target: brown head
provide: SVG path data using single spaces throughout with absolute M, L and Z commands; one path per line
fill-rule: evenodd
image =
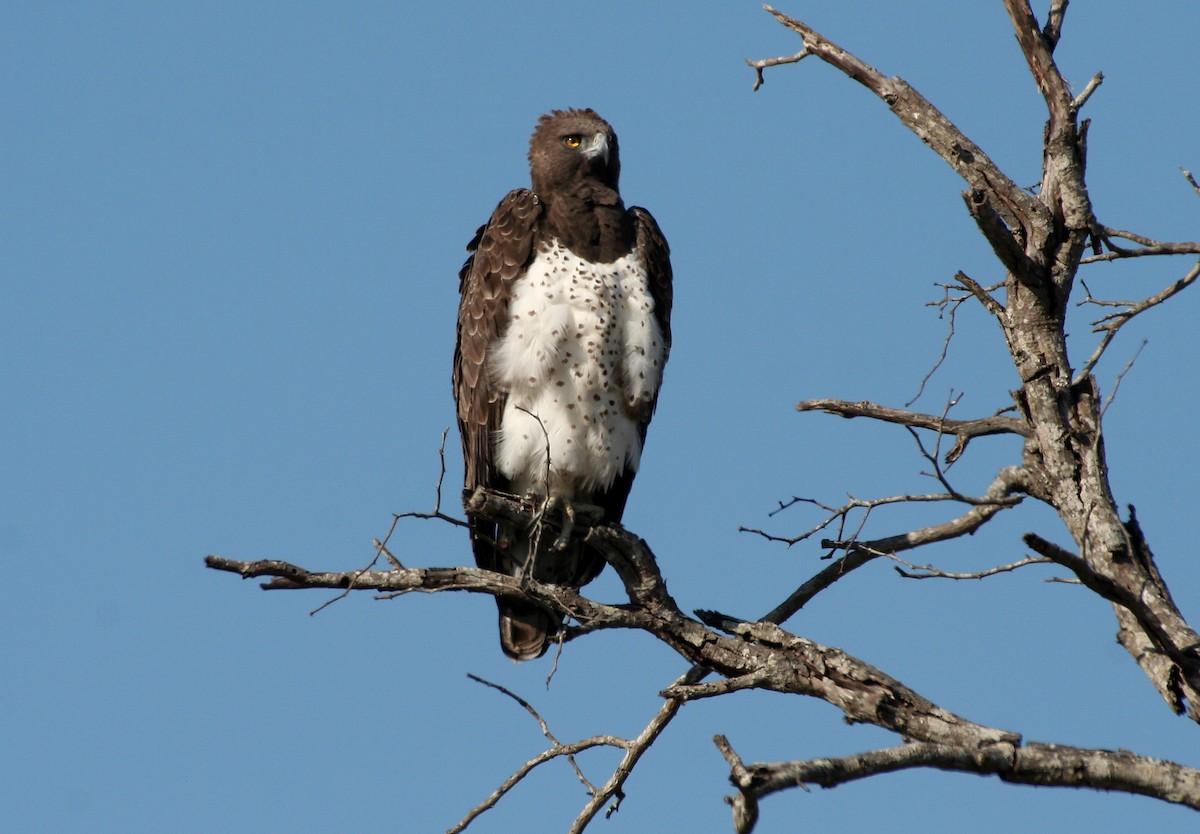
M 540 196 L 572 190 L 583 181 L 597 182 L 617 191 L 620 168 L 617 137 L 611 126 L 592 109 L 554 110 L 541 117 L 531 138 L 529 156 L 533 189 Z

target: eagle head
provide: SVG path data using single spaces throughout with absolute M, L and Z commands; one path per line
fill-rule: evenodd
M 540 117 L 530 142 L 529 158 L 534 192 L 543 196 L 556 191 L 567 190 L 585 180 L 597 181 L 615 191 L 618 186 L 620 167 L 617 137 L 611 126 L 592 109 L 569 109 L 553 111 Z

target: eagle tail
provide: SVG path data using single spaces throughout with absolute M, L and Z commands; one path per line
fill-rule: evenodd
M 579 588 L 597 575 L 604 564 L 603 557 L 577 538 L 569 541 L 565 550 L 557 550 L 552 536 L 530 538 L 528 531 L 519 531 L 509 524 L 499 524 L 498 540 L 506 545 L 489 553 L 491 563 L 510 576 L 520 576 L 537 540 L 537 547 L 531 573 L 536 580 L 543 583 Z M 534 604 L 498 597 L 500 643 L 505 654 L 518 662 L 541 657 L 563 628 L 563 619 Z
M 508 657 L 518 662 L 536 659 L 545 653 L 551 640 L 557 635 L 562 626 L 561 620 L 538 606 L 525 602 L 509 600 L 497 596 L 501 648 Z M 520 576 L 537 540 L 539 545 L 532 572 L 539 581 L 555 583 L 568 581 L 571 577 L 560 572 L 561 562 L 554 557 L 562 555 L 553 553 L 539 537 L 531 539 L 527 531 L 519 530 L 512 525 L 501 523 L 498 528 L 498 540 L 503 543 L 499 555 L 499 567 L 511 576 Z
M 543 609 L 526 603 L 514 602 L 498 598 L 500 640 L 502 649 L 507 656 L 518 662 L 536 659 L 545 653 L 552 637 L 558 634 L 562 623 Z

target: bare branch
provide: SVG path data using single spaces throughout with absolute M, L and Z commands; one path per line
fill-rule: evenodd
M 751 91 L 757 91 L 764 83 L 764 68 L 799 62 L 810 54 L 805 47 L 793 55 L 757 60 L 746 59 L 747 65 L 756 70 L 756 79 Z
M 534 768 L 554 758 L 573 755 L 597 745 L 624 748 L 625 756 L 610 780 L 594 794 L 570 830 L 580 832 L 604 805 L 619 806 L 623 783 L 639 759 L 689 698 L 712 696 L 752 687 L 822 698 L 842 710 L 848 721 L 872 723 L 913 740 L 946 747 L 938 753 L 976 762 L 980 751 L 1008 747 L 1005 756 L 1024 755 L 1019 734 L 978 724 L 948 712 L 873 666 L 839 651 L 787 633 L 769 621 L 734 623 L 728 635 L 683 615 L 667 590 L 646 542 L 620 528 L 593 525 L 587 538 L 615 568 L 629 596 L 630 605 L 609 606 L 584 598 L 573 589 L 530 583 L 523 587 L 515 578 L 471 568 L 373 570 L 354 576 L 355 585 L 393 592 L 461 590 L 522 597 L 599 628 L 637 628 L 651 633 L 695 665 L 668 693 L 668 698 L 648 726 L 633 740 L 600 735 L 572 744 L 560 744 L 546 731 L 553 747 L 530 760 L 467 817 L 455 831 L 492 805 Z M 847 558 L 862 561 L 873 556 L 963 534 L 977 528 L 1002 507 L 998 504 L 975 506 L 954 522 L 871 543 L 856 543 Z M 316 573 L 279 561 L 239 562 L 210 556 L 208 566 L 249 576 L 271 575 L 285 579 L 291 587 L 342 587 L 352 574 Z M 475 493 L 470 503 L 473 513 L 487 513 L 490 520 L 523 516 L 528 507 L 501 495 Z M 1005 470 L 988 492 L 999 502 L 1024 483 L 1020 469 Z M 768 616 L 783 619 L 803 604 L 803 588 Z M 1078 567 L 1082 560 L 1045 542 L 1048 558 Z M 1189 794 L 1190 782 L 1182 781 L 1178 790 L 1163 799 L 1200 803 L 1200 795 Z M 1100 787 L 1138 792 L 1128 776 L 1099 783 Z M 694 687 L 710 668 L 727 680 L 702 687 Z M 1067 778 L 1079 778 L 1078 784 L 1096 784 L 1079 777 L 1038 778 L 1037 784 L 1068 784 Z M 1006 779 L 1009 771 L 990 766 L 976 772 L 995 773 Z M 1096 751 L 1077 751 L 1070 754 L 1096 761 Z M 1173 765 L 1172 775 L 1186 771 Z M 1033 766 L 1024 773 L 1041 773 Z
M 923 395 L 926 385 L 944 362 L 948 354 L 949 348 L 955 334 L 957 307 L 970 296 L 950 297 L 949 285 L 942 285 L 944 294 L 941 300 L 930 302 L 925 306 L 936 306 L 940 309 L 939 318 L 944 317 L 948 320 L 947 332 L 938 357 L 928 372 L 922 377 L 915 395 L 905 403 L 905 408 L 910 407 Z
M 879 774 L 920 767 L 962 772 L 997 775 L 1004 782 L 1055 787 L 1086 787 L 1143 795 L 1200 810 L 1200 770 L 1120 751 L 1090 749 L 1039 743 L 1022 744 L 1000 743 L 973 749 L 921 741 L 840 758 L 771 763 L 744 764 L 726 740 L 720 750 L 731 766 L 730 781 L 741 791 L 747 804 L 755 808 L 760 798 L 787 788 L 817 784 L 827 788 Z
M 942 468 L 939 458 L 941 446 L 941 442 L 946 432 L 939 429 L 935 434 L 934 448 L 932 452 L 927 451 L 917 430 L 910 426 L 904 426 L 916 444 L 921 455 L 933 468 L 933 473 L 921 473 L 935 478 L 946 490 L 958 500 L 968 503 L 974 503 L 974 499 L 967 498 L 950 484 Z M 960 401 L 961 395 L 956 396 L 952 390 L 950 396 L 941 416 L 943 424 L 949 411 Z M 960 449 L 965 447 L 965 443 L 960 441 L 946 458 L 947 467 L 952 465 L 961 453 Z
M 992 315 L 999 317 L 1003 315 L 1004 309 L 987 290 L 960 270 L 955 274 L 955 279 L 975 296 Z
M 604 813 L 607 818 L 617 811 L 624 796 L 623 786 L 642 756 L 664 731 L 684 703 L 683 699 L 667 698 L 656 714 L 638 736 L 626 742 L 624 755 L 608 781 L 591 798 L 568 830 L 568 834 L 580 834 L 605 805 L 612 802 Z
M 1168 242 L 1160 241 L 1132 232 L 1105 226 L 1097 226 L 1097 235 L 1108 251 L 1101 254 L 1092 255 L 1081 259 L 1080 263 L 1084 264 L 1150 256 L 1200 254 L 1200 242 L 1189 241 L 1183 242 Z M 1141 248 L 1134 249 L 1119 246 L 1114 242 L 1113 238 L 1126 240 L 1136 244 Z
M 434 592 L 446 590 L 475 592 L 503 596 L 522 596 L 522 590 L 514 578 L 472 567 L 424 568 L 336 572 L 313 572 L 288 562 L 277 560 L 241 561 L 210 554 L 204 561 L 207 568 L 238 574 L 245 578 L 272 577 L 271 581 L 261 584 L 263 590 L 288 590 L 322 588 L 372 590 L 396 594 L 415 591 Z
M 1047 17 L 1047 21 L 1042 31 L 1042 35 L 1051 51 L 1055 49 L 1059 40 L 1066 10 L 1070 0 L 1054 0 Z
M 1200 183 L 1198 183 L 1192 172 L 1189 170 L 1181 167 L 1181 172 L 1198 196 L 1200 196 Z
M 1143 312 L 1164 302 L 1195 283 L 1200 274 L 1200 262 L 1198 262 L 1185 276 L 1156 294 L 1138 302 L 1125 301 L 1115 302 L 1094 299 L 1089 291 L 1087 297 L 1079 304 L 1090 303 L 1100 306 L 1122 306 L 1126 309 L 1103 317 L 1093 322 L 1093 332 L 1104 333 L 1100 342 L 1074 380 L 1076 385 L 1089 375 L 1119 330 L 1133 318 Z
M 1071 102 L 1071 109 L 1077 112 L 1085 105 L 1087 101 L 1096 90 L 1104 82 L 1104 76 L 1102 72 L 1098 72 L 1089 81 L 1083 90 Z
M 1011 274 L 1020 277 L 1029 274 L 1031 270 L 1030 262 L 1022 246 L 1014 232 L 1015 223 L 1011 217 L 1006 217 L 993 203 L 991 196 L 987 190 L 981 188 L 963 192 L 961 196 L 968 211 L 994 252 L 998 259 Z
M 1056 41 L 1052 43 L 1039 27 L 1027 0 L 1004 0 L 1020 45 L 1039 89 L 1047 103 L 1052 122 L 1051 133 L 1064 129 L 1067 124 L 1052 124 L 1070 113 L 1071 98 L 1067 83 L 1055 64 L 1052 54 Z M 1064 7 L 1060 8 L 1057 22 L 1047 20 L 1051 32 L 1060 32 Z
M 998 566 L 978 572 L 958 573 L 943 571 L 930 564 L 917 565 L 902 559 L 894 554 L 886 554 L 888 558 L 901 564 L 913 571 L 919 571 L 919 573 L 907 571 L 899 567 L 894 567 L 897 573 L 904 578 L 917 579 L 941 578 L 955 580 L 979 580 L 1002 573 L 1011 572 L 1028 565 L 1053 563 L 1050 559 L 1043 557 L 1027 557 L 1016 562 Z
M 443 482 L 446 473 L 445 452 L 445 446 L 449 428 L 443 430 L 439 448 L 439 474 L 435 489 L 435 506 L 431 512 L 407 512 L 394 515 L 392 525 L 384 539 L 385 544 L 399 520 L 409 518 L 442 521 L 463 528 L 469 527 L 468 523 L 445 513 L 441 510 Z
M 1064 329 L 1064 312 L 1086 244 L 1104 234 L 1095 219 L 1085 181 L 1086 127 L 1079 125 L 1069 88 L 1052 56 L 1065 6 L 1056 7 L 1045 31 L 1038 25 L 1027 0 L 1004 0 L 1025 59 L 1047 106 L 1048 120 L 1043 139 L 1043 172 L 1036 196 L 1022 191 L 936 108 L 898 78 L 888 78 L 795 19 L 769 9 L 783 25 L 799 33 L 807 50 L 879 95 L 896 116 L 960 174 L 970 187 L 968 206 L 1007 271 L 1004 332 L 1022 386 L 1015 396 L 1028 431 L 1024 464 L 1029 492 L 1055 509 L 1071 533 L 1090 572 L 1084 583 L 1118 605 L 1133 604 L 1135 616 L 1150 638 L 1178 667 L 1190 686 L 1200 689 L 1200 637 L 1157 583 L 1149 583 L 1143 567 L 1125 557 L 1129 546 L 1108 486 L 1098 396 L 1090 376 L 1072 379 Z M 889 552 L 893 543 L 885 539 L 881 543 L 837 542 L 833 545 Z M 1178 254 L 1178 247 L 1155 247 L 1152 241 L 1142 248 Z
M 1138 314 L 1160 304 L 1192 285 L 1200 274 L 1200 262 L 1185 275 L 1185 276 L 1158 293 L 1139 302 L 1131 304 L 1127 302 L 1116 302 L 1124 306 L 1128 303 L 1129 309 L 1108 315 L 1093 323 L 1094 327 L 1093 332 L 1114 331 Z
M 503 686 L 468 672 L 468 678 L 490 688 L 497 690 L 512 699 L 530 714 L 538 724 L 544 736 L 556 747 L 562 747 L 561 743 L 550 730 L 547 722 L 529 702 Z M 579 767 L 573 754 L 568 754 L 567 759 L 580 781 L 591 794 L 595 794 L 595 788 Z
M 995 415 L 990 417 L 971 420 L 958 420 L 936 415 L 911 412 L 878 405 L 867 401 L 854 402 L 834 399 L 817 399 L 799 402 L 795 407 L 799 412 L 822 411 L 845 418 L 864 417 L 916 428 L 922 428 L 949 434 L 973 437 L 1001 434 L 1013 434 L 1027 436 L 1029 430 L 1020 419 Z
M 1104 414 L 1115 399 L 1120 387 L 1121 383 L 1128 372 L 1131 370 L 1141 353 L 1148 343 L 1148 340 L 1143 339 L 1141 343 L 1123 369 L 1116 375 L 1112 389 L 1101 408 L 1101 414 Z
M 1002 469 L 983 497 L 991 503 L 979 502 L 956 518 L 942 524 L 868 542 L 859 542 L 856 536 L 844 541 L 821 541 L 822 547 L 845 549 L 847 553 L 800 586 L 766 618 L 773 622 L 784 622 L 816 595 L 849 573 L 877 557 L 902 552 L 932 543 L 972 534 L 1003 509 L 1013 506 L 1020 501 L 1019 492 L 1023 490 L 1024 473 L 1017 467 Z
M 521 588 L 514 578 L 474 568 L 433 568 L 367 572 L 358 578 L 358 586 L 390 591 L 465 591 L 520 597 L 602 628 L 634 628 L 649 631 L 695 665 L 709 668 L 728 678 L 744 677 L 764 668 L 771 671 L 762 687 L 825 698 L 844 711 L 850 720 L 878 723 L 916 738 L 951 743 L 980 738 L 1002 739 L 1013 734 L 976 725 L 939 708 L 879 670 L 841 652 L 786 633 L 773 624 L 761 622 L 739 625 L 732 636 L 717 632 L 684 615 L 668 593 L 653 556 L 644 541 L 619 527 L 592 527 L 587 538 L 614 567 L 629 596 L 630 605 L 612 606 L 584 598 L 571 588 L 533 583 Z M 240 563 L 210 556 L 208 566 L 248 575 L 285 575 L 293 587 L 327 587 L 346 580 L 346 574 L 318 574 L 281 562 Z M 508 505 L 503 515 L 521 512 L 521 506 L 495 495 L 477 506 Z M 882 711 L 877 699 L 885 698 L 891 706 Z M 992 508 L 973 508 L 972 512 L 987 512 Z M 661 723 L 669 720 L 669 710 L 665 711 Z M 656 724 L 644 732 L 654 734 Z M 837 668 L 837 675 L 825 674 Z M 498 512 L 491 519 L 504 517 Z
M 740 791 L 738 795 L 724 799 L 732 808 L 735 834 L 751 834 L 757 822 L 758 816 L 757 799 L 745 791 Z M 731 768 L 731 780 L 735 785 L 748 784 L 751 778 L 741 759 L 736 753 L 724 735 L 717 735 L 713 738 L 715 744 Z
M 459 823 L 447 830 L 447 834 L 458 834 L 464 830 L 480 815 L 496 805 L 509 791 L 539 766 L 560 757 L 572 757 L 584 751 L 598 747 L 625 747 L 626 740 L 611 736 L 596 736 L 569 744 L 557 744 L 526 762 L 483 801 L 469 812 Z
M 967 420 L 951 419 L 943 415 L 934 415 L 914 412 L 882 406 L 866 401 L 853 402 L 833 399 L 819 399 L 799 402 L 795 407 L 798 412 L 821 411 L 846 418 L 864 417 L 914 428 L 920 428 L 955 436 L 956 445 L 945 457 L 946 463 L 952 463 L 960 457 L 968 444 L 973 438 L 1000 434 L 1015 434 L 1028 437 L 1029 429 L 1025 421 L 995 414 L 990 417 Z
M 972 508 L 962 515 L 947 522 L 900 534 L 867 541 L 850 540 L 840 541 L 823 541 L 821 546 L 848 550 L 852 553 L 864 551 L 875 556 L 901 552 L 932 543 L 948 540 L 972 533 L 988 521 L 997 513 L 1020 502 L 1021 498 L 1018 494 L 1026 489 L 1026 474 L 1020 467 L 1007 467 L 1001 470 L 983 497 L 974 502 Z
M 739 527 L 739 532 L 754 533 L 767 540 L 792 546 L 808 539 L 817 533 L 826 529 L 835 522 L 839 523 L 838 538 L 843 537 L 845 524 L 851 512 L 860 509 L 865 511 L 863 520 L 858 526 L 860 531 L 866 519 L 875 508 L 892 504 L 909 503 L 927 503 L 960 501 L 959 497 L 949 493 L 933 493 L 929 494 L 902 494 L 873 499 L 859 499 L 851 496 L 848 502 L 836 509 L 813 499 L 803 498 L 793 498 L 788 506 L 798 503 L 811 503 L 826 511 L 828 515 L 823 521 L 801 534 L 790 537 L 786 537 L 768 533 L 758 528 Z
M 770 6 L 764 6 L 780 23 L 800 35 L 806 50 L 864 86 L 884 101 L 903 124 L 915 133 L 961 176 L 972 189 L 995 194 L 998 201 L 997 210 L 1010 228 L 1019 228 L 1019 218 L 1036 216 L 1049 219 L 1045 207 L 1006 176 L 985 153 L 932 104 L 906 82 L 897 77 L 889 78 L 820 34 L 803 22 L 780 12 Z
M 666 697 L 678 698 L 685 701 L 714 697 L 749 689 L 761 688 L 769 681 L 769 674 L 764 670 L 757 670 L 746 675 L 732 678 L 725 678 L 714 682 L 691 684 L 673 684 L 661 692 Z

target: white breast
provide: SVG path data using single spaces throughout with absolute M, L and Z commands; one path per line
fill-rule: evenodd
M 660 387 L 666 351 L 662 332 L 656 321 L 645 269 L 635 252 L 607 265 L 583 261 L 556 242 L 538 252 L 524 276 L 516 282 L 509 308 L 509 326 L 488 357 L 493 383 L 509 394 L 495 448 L 498 469 L 513 482 L 513 490 L 575 498 L 608 488 L 619 473 L 638 467 L 641 449 L 638 429 Z

